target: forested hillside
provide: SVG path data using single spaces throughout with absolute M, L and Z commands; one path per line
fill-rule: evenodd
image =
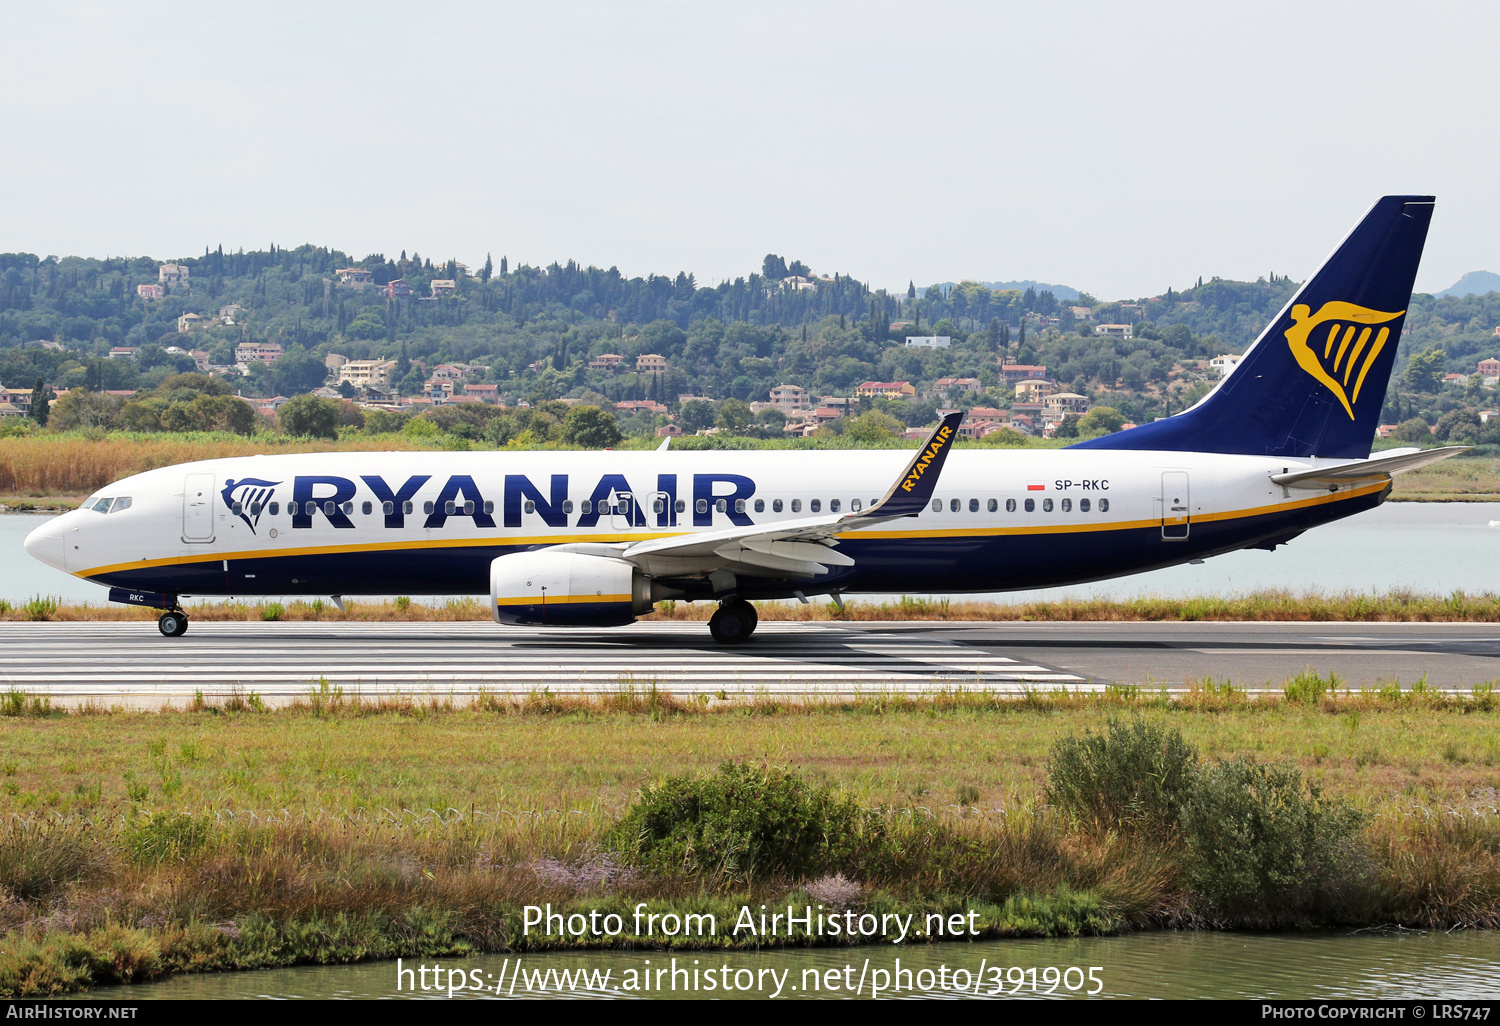
M 779 383 L 799 384 L 814 394 L 849 394 L 863 381 L 911 381 L 919 396 L 896 411 L 908 424 L 932 420 L 931 388 L 940 377 L 976 377 L 983 387 L 962 403 L 1006 405 L 1012 394 L 999 375 L 999 363 L 1042 364 L 1059 384 L 1138 421 L 1177 410 L 1212 386 L 1209 357 L 1242 351 L 1295 290 L 1297 284 L 1275 275 L 1251 283 L 1213 279 L 1185 291 L 1108 303 L 1085 294 L 1064 303 L 1047 291 L 992 290 L 972 282 L 891 293 L 840 273 L 821 276 L 797 262 L 769 254 L 759 271 L 714 286 L 699 285 L 691 273 L 633 278 L 576 263 L 511 267 L 503 256 L 474 269 L 417 255 L 354 257 L 336 250 L 305 246 L 228 254 L 219 249 L 176 261 L 190 270 L 187 286 L 167 284 L 163 298 L 143 298 L 136 286 L 157 284 L 160 262 L 152 258 L 62 258 L 0 253 L 0 382 L 28 389 L 38 377 L 54 388 L 138 389 L 192 368 L 192 360 L 165 348 L 206 351 L 214 365 L 232 367 L 238 342 L 279 342 L 286 355 L 230 382 L 244 396 L 295 395 L 326 383 L 326 355 L 399 360 L 394 385 L 405 394 L 417 393 L 433 367 L 446 362 L 476 365 L 469 380 L 495 382 L 502 402 L 586 395 L 621 400 L 655 398 L 672 405 L 680 394 L 756 401 Z M 1386 420 L 1436 419 L 1460 407 L 1494 405 L 1494 393 L 1480 382 L 1443 383 L 1444 372 L 1472 375 L 1479 359 L 1500 354 L 1500 293 L 1462 299 L 1414 296 Z M 651 352 L 669 359 L 666 374 L 635 374 L 634 357 Z M 907 334 L 950 335 L 951 349 L 904 347 Z M 587 362 L 603 352 L 626 357 L 623 370 L 590 369 Z M 1099 324 L 1131 324 L 1132 339 L 1096 335 Z M 368 270 L 370 285 L 341 284 L 338 271 Z M 139 346 L 133 359 L 104 359 L 113 346 Z M 203 326 L 179 333 L 179 317 L 197 313 Z M 1406 373 L 1411 353 L 1426 353 L 1415 377 Z M 392 281 L 404 282 L 411 295 L 387 295 Z

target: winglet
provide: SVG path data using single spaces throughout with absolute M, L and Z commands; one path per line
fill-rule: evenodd
M 949 450 L 958 436 L 958 428 L 964 416 L 964 411 L 956 411 L 945 416 L 923 446 L 881 500 L 861 514 L 862 518 L 878 517 L 915 516 L 925 508 L 936 486 L 942 466 Z

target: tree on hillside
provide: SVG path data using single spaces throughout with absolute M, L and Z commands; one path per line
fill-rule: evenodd
M 30 415 L 39 427 L 47 427 L 50 412 L 49 401 L 49 392 L 42 377 L 37 377 L 31 394 Z
M 739 399 L 731 398 L 722 401 L 718 407 L 716 425 L 725 430 L 735 434 L 741 433 L 753 422 L 754 416 L 748 404 Z
M 1414 391 L 1430 393 L 1438 391 L 1441 385 L 1447 358 L 1444 350 L 1434 349 L 1413 355 L 1406 369 L 1405 380 L 1408 387 Z
M 859 444 L 873 444 L 904 437 L 905 425 L 894 417 L 880 410 L 870 410 L 849 420 L 844 428 L 843 436 Z
M 1105 433 L 1113 433 L 1122 429 L 1126 419 L 1113 407 L 1101 406 L 1092 409 L 1082 416 L 1078 423 L 1078 429 L 1082 434 Z
M 278 423 L 285 432 L 293 436 L 336 439 L 340 405 L 334 401 L 304 393 L 283 404 L 277 412 Z
M 566 444 L 595 449 L 606 448 L 617 445 L 623 437 L 614 416 L 596 406 L 578 405 L 570 408 L 562 424 L 562 441 Z
M 1432 435 L 1428 423 L 1417 416 L 1402 422 L 1391 435 L 1395 440 L 1412 444 L 1418 444 L 1432 441 Z
M 705 400 L 690 400 L 682 404 L 677 421 L 685 433 L 693 434 L 713 425 L 715 421 L 715 409 L 713 403 Z

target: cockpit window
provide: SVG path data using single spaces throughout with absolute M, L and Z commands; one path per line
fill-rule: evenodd
M 113 497 L 107 497 L 96 500 L 88 507 L 97 512 L 104 513 L 108 513 Z
M 132 504 L 132 497 L 119 497 L 115 499 L 110 511 L 112 513 L 121 511 L 130 508 Z

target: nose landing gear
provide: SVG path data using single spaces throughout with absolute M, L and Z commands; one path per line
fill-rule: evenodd
M 186 632 L 189 622 L 187 616 L 179 610 L 171 610 L 162 614 L 158 621 L 158 627 L 162 635 L 169 637 L 179 637 Z
M 721 644 L 738 644 L 748 640 L 758 624 L 758 616 L 752 604 L 742 599 L 732 598 L 724 601 L 710 619 L 709 628 L 714 640 Z

